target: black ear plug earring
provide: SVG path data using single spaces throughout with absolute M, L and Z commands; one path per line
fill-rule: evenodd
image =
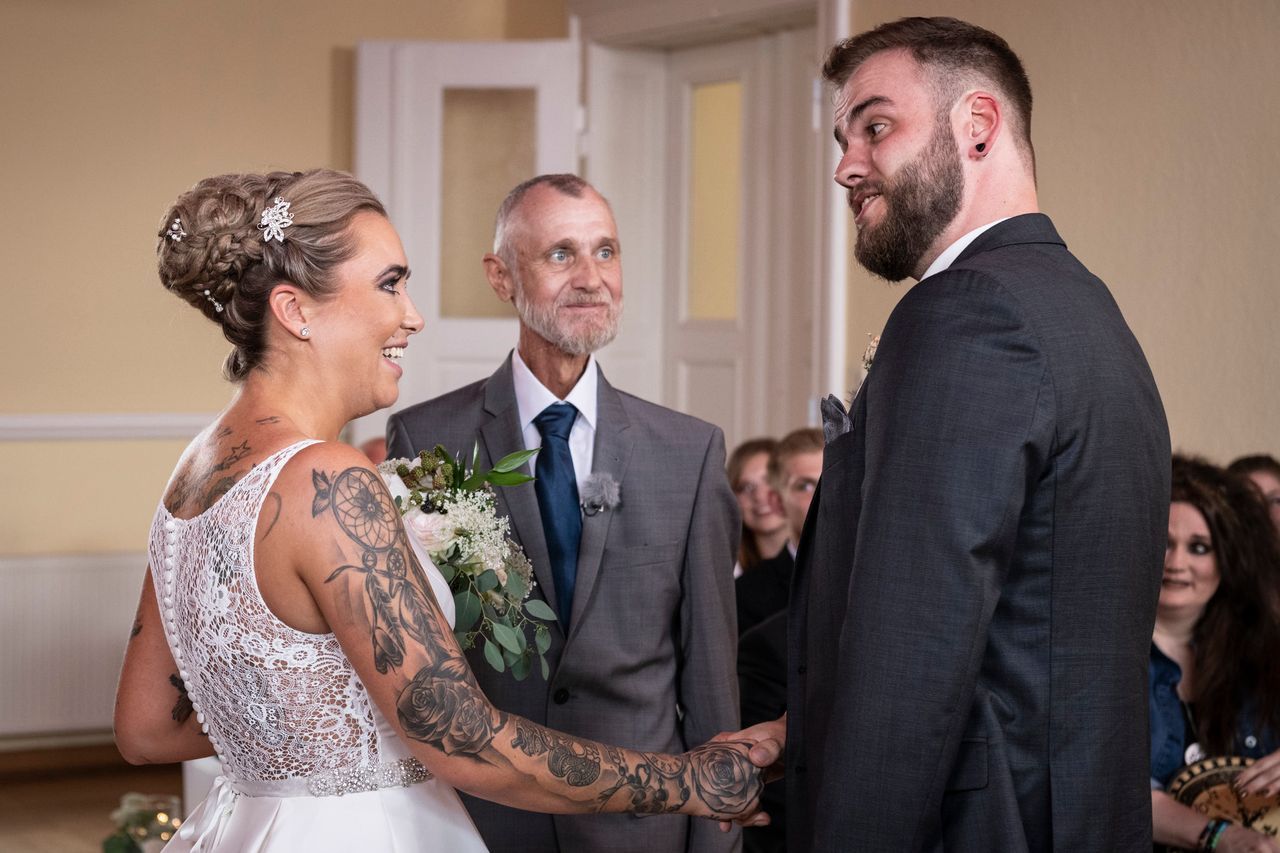
M 975 150 L 981 154 L 985 149 L 985 143 L 979 143 L 975 146 Z

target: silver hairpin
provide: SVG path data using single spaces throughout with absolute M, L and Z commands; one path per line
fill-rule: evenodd
M 211 302 L 218 313 L 222 313 L 225 305 L 212 296 L 210 290 L 204 289 L 203 294 L 207 300 Z
M 276 197 L 274 205 L 262 211 L 260 223 L 257 227 L 263 232 L 264 242 L 270 242 L 273 238 L 282 244 L 284 241 L 284 228 L 292 225 L 294 221 L 289 211 L 290 203 L 285 201 L 280 197 Z
M 166 232 L 166 236 L 171 240 L 177 242 L 181 242 L 188 234 L 183 229 L 179 218 L 175 217 Z

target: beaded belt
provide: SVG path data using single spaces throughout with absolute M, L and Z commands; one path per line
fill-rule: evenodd
M 415 758 L 410 757 L 373 767 L 351 767 L 325 771 L 310 776 L 307 780 L 307 788 L 310 794 L 317 797 L 332 796 L 363 792 L 392 787 L 406 787 L 432 778 L 432 774 Z

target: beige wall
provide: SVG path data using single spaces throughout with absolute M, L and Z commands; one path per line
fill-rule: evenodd
M 214 327 L 160 288 L 154 272 L 154 235 L 163 212 L 177 194 L 203 176 L 229 171 L 352 165 L 354 45 L 364 39 L 487 39 L 565 37 L 568 23 L 562 0 L 319 0 L 180 2 L 173 0 L 102 0 L 90 3 L 0 1 L 0 255 L 3 259 L 0 352 L 4 380 L 0 414 L 157 412 L 211 412 L 224 406 L 231 389 L 218 375 L 226 347 Z M 0 554 L 140 550 L 152 512 L 179 445 L 171 441 L 98 443 L 0 443 Z M 61 520 L 69 512 L 79 517 L 72 533 Z
M 1129 2 L 1106 0 L 1029 4 L 1023 0 L 857 0 L 853 3 L 855 32 L 904 15 L 953 15 L 987 27 L 1005 36 L 1026 64 L 1036 98 L 1032 133 L 1038 156 L 1041 208 L 1052 217 L 1071 250 L 1107 282 L 1148 355 L 1165 402 L 1175 447 L 1226 462 L 1238 454 L 1263 450 L 1280 455 L 1280 333 L 1280 287 L 1273 282 L 1276 250 L 1280 243 L 1280 49 L 1280 4 L 1269 0 Z M 849 374 L 856 377 L 867 332 L 878 332 L 904 288 L 886 285 L 857 269 L 851 277 Z

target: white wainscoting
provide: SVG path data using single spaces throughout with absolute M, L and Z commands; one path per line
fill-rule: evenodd
M 143 579 L 147 556 L 141 552 L 122 554 L 0 556 L 0 672 L 0 737 L 28 742 L 35 738 L 49 745 L 82 741 L 86 733 L 110 731 L 115 689 Z
M 46 441 L 50 440 L 93 441 L 110 440 L 191 439 L 213 420 L 215 415 L 211 413 L 167 413 L 95 413 L 0 415 L 0 441 Z

